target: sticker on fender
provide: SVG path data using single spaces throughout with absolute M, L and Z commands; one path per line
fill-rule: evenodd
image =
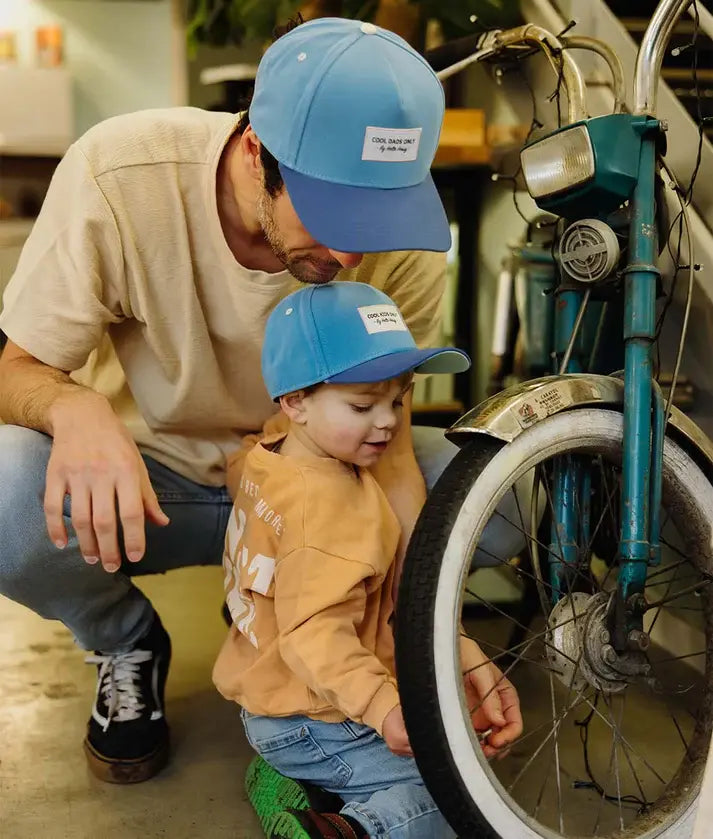
M 526 428 L 543 419 L 568 407 L 573 404 L 573 399 L 570 394 L 564 392 L 558 387 L 552 387 L 539 393 L 530 396 L 519 404 L 509 409 L 521 427 Z

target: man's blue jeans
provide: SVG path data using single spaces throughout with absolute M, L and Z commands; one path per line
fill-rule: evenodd
M 312 783 L 337 794 L 346 802 L 340 813 L 358 820 L 370 837 L 394 839 L 452 839 L 455 835 L 438 809 L 424 785 L 414 760 L 394 755 L 380 736 L 371 728 L 349 721 L 342 723 L 318 722 L 303 716 L 276 718 L 252 715 L 243 710 L 242 716 L 247 738 L 251 745 L 271 766 L 284 775 Z
M 161 506 L 172 521 L 163 529 L 148 523 L 145 559 L 135 565 L 125 560 L 119 573 L 107 574 L 100 564 L 88 565 L 82 558 L 70 519 L 69 499 L 65 499 L 65 521 L 69 538 L 67 547 L 58 550 L 48 538 L 43 509 L 46 470 L 52 439 L 38 432 L 11 425 L 0 425 L 0 593 L 22 604 L 46 618 L 59 620 L 72 632 L 81 647 L 111 653 L 130 649 L 148 630 L 153 618 L 153 608 L 144 594 L 131 583 L 130 575 L 157 573 L 192 565 L 221 565 L 224 535 L 232 504 L 226 489 L 198 485 L 145 456 L 149 475 Z M 430 489 L 457 450 L 436 428 L 414 428 L 414 452 Z

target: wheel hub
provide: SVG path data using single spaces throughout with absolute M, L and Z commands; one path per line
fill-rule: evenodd
M 629 634 L 629 645 L 634 648 L 618 653 L 612 645 L 607 624 L 607 613 L 610 594 L 602 592 L 592 595 L 582 592 L 575 592 L 564 597 L 555 605 L 548 619 L 548 628 L 545 654 L 550 667 L 566 687 L 578 693 L 590 685 L 604 693 L 619 693 L 636 678 L 648 675 L 651 669 L 644 651 L 648 646 L 648 635 L 636 629 Z

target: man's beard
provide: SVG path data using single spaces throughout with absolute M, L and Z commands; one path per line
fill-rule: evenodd
M 257 200 L 256 208 L 258 220 L 262 228 L 264 235 L 274 254 L 294 277 L 303 283 L 316 284 L 323 284 L 331 281 L 342 268 L 341 264 L 333 259 L 321 259 L 308 253 L 294 255 L 288 251 L 280 234 L 274 218 L 274 200 L 263 187 Z

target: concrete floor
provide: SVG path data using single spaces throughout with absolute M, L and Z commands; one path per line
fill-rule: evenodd
M 186 569 L 138 581 L 155 604 L 173 640 L 173 660 L 167 687 L 167 714 L 172 731 L 173 758 L 167 769 L 148 782 L 127 788 L 100 783 L 87 770 L 81 745 L 96 683 L 95 668 L 84 664 L 82 652 L 76 648 L 69 633 L 59 623 L 42 620 L 25 609 L 0 597 L 0 839 L 77 839 L 101 837 L 116 839 L 167 837 L 174 839 L 260 839 L 262 832 L 242 790 L 243 775 L 252 753 L 244 738 L 237 708 L 220 697 L 210 681 L 213 660 L 226 632 L 220 613 L 222 578 L 220 568 Z M 629 709 L 637 716 L 649 760 L 669 762 L 678 744 L 659 735 L 650 739 L 646 732 L 660 731 L 660 719 L 650 701 L 636 702 Z M 562 742 L 563 771 L 575 778 L 584 777 L 579 732 L 573 729 Z M 599 800 L 595 792 L 573 792 L 573 815 L 584 820 L 576 835 L 591 835 L 590 812 Z M 507 784 L 525 758 L 516 748 L 501 766 L 501 782 Z M 536 680 L 524 669 L 516 684 L 533 706 Z M 540 791 L 552 757 L 544 753 L 542 771 L 531 783 L 534 796 Z M 500 630 L 492 617 L 485 624 L 492 633 Z M 534 730 L 537 720 L 526 715 L 526 726 Z M 604 778 L 608 751 L 597 774 Z M 671 699 L 680 709 L 685 696 Z
M 237 707 L 221 698 L 210 681 L 212 662 L 226 631 L 220 615 L 222 575 L 218 568 L 185 569 L 139 581 L 160 613 L 173 642 L 173 660 L 167 687 L 167 714 L 172 731 L 173 757 L 169 767 L 149 782 L 129 787 L 110 786 L 95 779 L 87 770 L 81 745 L 96 683 L 96 668 L 85 664 L 68 631 L 56 622 L 45 621 L 0 596 L 0 835 L 5 839 L 78 839 L 102 837 L 109 839 L 168 837 L 172 839 L 259 839 L 263 834 L 242 789 L 242 778 L 252 753 L 242 733 Z

